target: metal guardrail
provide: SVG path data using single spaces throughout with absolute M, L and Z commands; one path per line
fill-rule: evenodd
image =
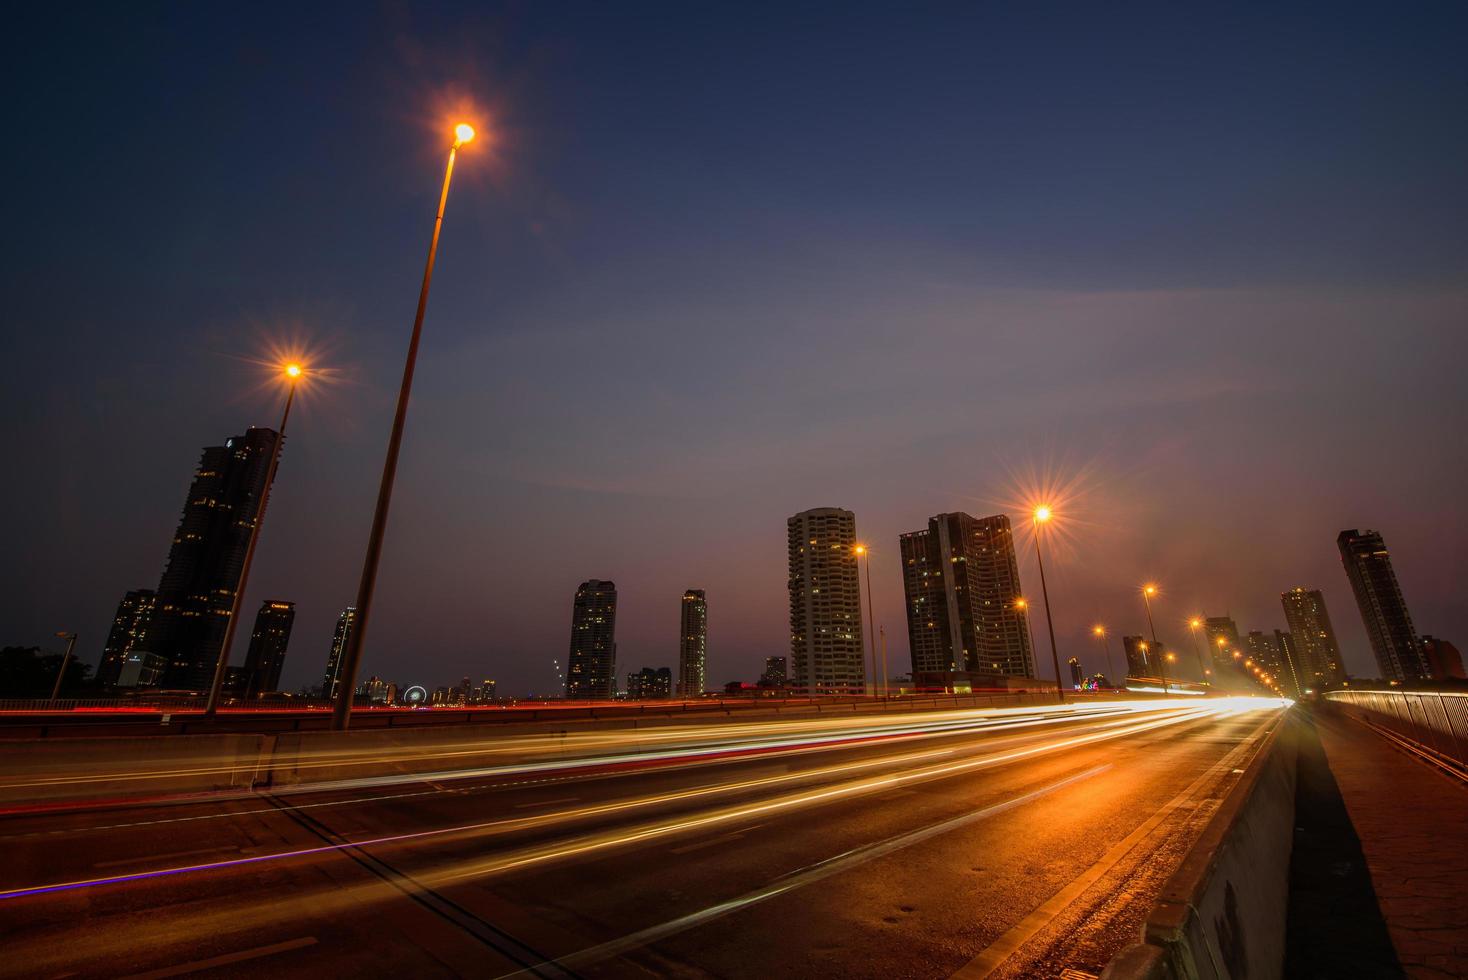
M 1325 700 L 1343 707 L 1359 718 L 1421 749 L 1463 772 L 1468 772 L 1468 692 L 1366 691 L 1343 690 L 1326 692 Z

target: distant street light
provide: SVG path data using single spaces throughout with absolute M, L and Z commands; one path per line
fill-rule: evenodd
M 452 174 L 458 149 L 475 138 L 474 128 L 465 122 L 455 126 L 455 137 L 449 153 L 404 368 L 400 389 L 355 606 L 356 618 L 343 654 L 339 688 L 333 714 L 333 730 L 346 730 L 349 726 L 356 678 L 368 629 L 376 580 L 395 477 L 424 318 Z
M 1141 590 L 1150 631 L 1152 636 L 1152 645 L 1162 654 L 1164 650 L 1157 637 L 1150 607 L 1150 599 L 1158 593 L 1157 585 L 1149 583 L 1143 586 Z M 1161 677 L 1165 695 L 1169 692 L 1165 657 L 1159 655 L 1158 659 L 1161 669 Z
M 1042 504 L 1035 508 L 1033 514 L 1037 562 L 1042 588 L 1042 598 L 1044 602 L 1055 676 L 1058 702 L 1064 704 L 1065 698 L 1051 613 L 1041 551 L 1041 528 L 1053 518 L 1051 507 Z
M 1107 667 L 1107 677 L 1112 686 L 1116 688 L 1115 679 L 1109 645 L 1109 635 L 1104 626 L 1099 625 L 1094 626 L 1092 632 L 1101 642 Z
M 876 635 L 877 629 L 874 618 L 870 571 L 870 551 L 864 544 L 858 544 L 852 549 L 859 563 L 864 556 L 866 560 L 866 588 L 867 598 L 869 653 L 870 670 L 868 683 L 864 685 L 864 693 L 875 695 L 877 671 L 876 650 Z
M 206 703 L 205 718 L 211 718 L 216 715 L 240 614 L 255 551 L 261 535 L 268 500 L 277 471 L 290 413 L 298 383 L 305 372 L 301 365 L 293 362 L 284 366 L 281 371 L 287 378 L 288 392 L 267 472 L 266 480 L 254 515 L 246 550 L 219 654 Z
M 61 631 L 54 635 L 60 638 L 66 638 L 68 641 L 48 704 L 48 708 L 54 705 L 59 696 L 68 665 L 69 665 L 77 638 L 77 633 Z

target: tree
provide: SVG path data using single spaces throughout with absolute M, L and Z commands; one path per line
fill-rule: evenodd
M 40 648 L 12 646 L 0 649 L 0 697 L 20 699 L 46 698 L 50 696 L 64 654 L 43 652 Z M 74 693 L 87 686 L 92 667 L 73 658 L 68 665 L 62 688 L 62 694 Z

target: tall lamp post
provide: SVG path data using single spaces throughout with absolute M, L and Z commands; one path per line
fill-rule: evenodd
M 65 677 L 66 671 L 72 656 L 77 638 L 77 633 L 61 631 L 56 633 L 57 637 L 67 639 L 67 643 L 51 696 L 48 702 L 48 707 L 53 706 L 58 698 Z
M 1092 632 L 1099 640 L 1103 650 L 1107 667 L 1107 676 L 1114 689 L 1115 685 L 1114 675 L 1107 631 L 1103 625 L 1094 626 Z
M 292 362 L 282 369 L 289 387 L 281 421 L 273 448 L 265 482 L 255 514 L 229 616 L 206 703 L 205 718 L 215 717 L 221 697 L 223 682 L 227 669 L 253 559 L 261 534 L 270 492 L 276 475 L 287 425 L 298 383 L 304 373 L 302 366 Z
M 1165 694 L 1169 693 L 1166 664 L 1166 653 L 1157 637 L 1150 607 L 1150 599 L 1158 593 L 1157 585 L 1149 583 L 1143 586 L 1142 593 L 1153 647 L 1157 649 L 1162 681 Z
M 1065 698 L 1050 606 L 1041 550 L 1041 533 L 1043 525 L 1049 522 L 1053 515 L 1050 506 L 1041 504 L 1034 509 L 1033 515 L 1037 561 L 1042 587 L 1042 598 L 1044 602 L 1053 663 L 1055 673 L 1057 698 L 1060 703 L 1065 703 Z
M 458 149 L 475 137 L 475 130 L 467 124 L 459 124 L 454 130 L 454 140 L 449 152 L 401 383 L 356 601 L 356 621 L 344 651 L 339 687 L 333 713 L 333 730 L 346 730 L 349 726 L 356 678 L 370 621 L 371 608 L 406 416 L 433 270 L 454 166 Z
M 874 617 L 870 570 L 870 551 L 865 545 L 859 544 L 854 547 L 854 552 L 859 561 L 865 556 L 866 574 L 866 586 L 868 613 L 868 634 L 870 654 L 870 683 L 863 687 L 870 693 L 875 694 L 877 673 L 876 650 L 876 635 L 877 629 Z
M 1201 683 L 1207 684 L 1208 673 L 1202 660 L 1198 639 L 1198 633 L 1203 624 L 1202 618 L 1194 616 L 1189 621 L 1191 643 L 1200 674 L 1199 678 Z

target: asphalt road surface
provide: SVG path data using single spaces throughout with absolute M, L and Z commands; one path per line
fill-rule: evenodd
M 1115 711 L 948 712 L 930 728 L 898 718 L 854 721 L 835 742 L 827 720 L 819 743 L 789 733 L 761 741 L 755 721 L 701 755 L 465 778 L 427 776 L 382 785 L 216 801 L 101 808 L 0 819 L 0 976 L 81 976 L 870 977 L 1072 977 L 1096 974 L 1119 948 L 1135 940 L 1146 907 L 1282 711 L 1275 703 L 1239 700 L 1167 705 L 1134 701 Z M 972 717 L 978 727 L 952 728 L 959 717 Z

